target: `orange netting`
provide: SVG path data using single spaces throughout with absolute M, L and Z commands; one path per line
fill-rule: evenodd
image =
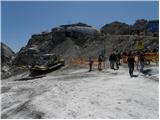
M 88 65 L 89 64 L 88 59 L 84 58 L 75 58 L 71 60 L 71 64 L 84 65 Z M 96 59 L 93 59 L 93 65 L 98 65 L 98 59 L 94 58 Z
M 159 53 L 148 52 L 146 53 L 145 54 L 145 62 L 149 61 L 152 62 L 159 62 Z M 88 65 L 88 63 L 89 63 L 87 58 L 74 58 L 71 60 L 71 64 L 82 65 Z M 122 63 L 127 64 L 127 61 L 128 57 L 127 56 L 123 56 L 122 59 Z M 93 61 L 93 65 L 98 65 L 98 58 L 94 58 Z

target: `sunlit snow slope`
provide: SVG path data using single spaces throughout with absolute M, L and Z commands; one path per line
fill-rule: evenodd
M 1 96 L 2 102 L 2 118 L 158 118 L 158 67 L 150 67 L 151 70 L 150 75 L 144 75 L 135 71 L 134 75 L 138 75 L 138 77 L 129 78 L 127 65 L 126 67 L 120 67 L 120 70 L 116 71 L 111 70 L 108 68 L 100 72 L 96 69 L 89 73 L 87 68 L 74 69 L 70 69 L 61 72 L 59 71 L 51 73 L 42 78 L 25 81 L 13 81 L 18 79 L 19 76 L 10 78 L 2 81 L 2 92 Z

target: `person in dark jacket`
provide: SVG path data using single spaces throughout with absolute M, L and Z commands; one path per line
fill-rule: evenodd
M 102 69 L 102 62 L 103 60 L 102 55 L 99 55 L 98 60 L 98 70 L 101 71 Z
M 129 72 L 130 76 L 132 77 L 133 76 L 134 66 L 134 61 L 135 63 L 134 57 L 131 52 L 129 52 L 127 62 L 128 62 Z
M 140 54 L 140 72 L 143 72 L 144 66 L 144 60 L 145 62 L 144 53 L 142 51 Z
M 92 70 L 93 60 L 90 56 L 89 58 L 89 72 L 93 71 Z
M 116 64 L 117 71 L 119 69 L 120 61 L 120 54 L 117 49 L 115 56 L 116 54 L 116 60 L 115 58 Z
M 110 64 L 110 68 L 115 70 L 114 65 L 115 64 L 117 59 L 115 53 L 112 53 L 109 58 Z
M 119 51 L 117 57 L 118 55 L 118 65 L 122 65 L 121 64 L 120 60 L 122 59 L 121 53 Z

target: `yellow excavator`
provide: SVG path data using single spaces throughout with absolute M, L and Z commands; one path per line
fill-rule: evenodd
M 61 68 L 59 67 L 64 66 L 65 62 L 63 57 L 62 59 L 62 56 L 53 54 L 46 54 L 44 55 L 39 57 L 39 58 L 34 65 L 33 65 L 29 68 L 32 73 L 35 72 L 33 73 L 37 72 L 41 72 L 41 73 L 51 70 Z
M 30 76 L 36 76 L 34 75 L 44 74 L 52 70 L 54 70 L 58 69 L 63 66 L 65 65 L 65 63 L 64 59 L 61 55 L 51 54 L 43 54 L 45 55 L 37 56 L 36 56 L 37 58 L 35 62 L 34 62 L 30 65 L 18 65 L 17 67 L 21 69 L 25 69 L 30 71 Z

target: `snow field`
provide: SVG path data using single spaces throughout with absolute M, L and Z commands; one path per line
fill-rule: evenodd
M 121 70 L 115 71 L 108 69 L 100 72 L 96 70 L 89 72 L 87 68 L 82 68 L 78 70 L 70 70 L 67 74 L 63 75 L 59 75 L 49 74 L 45 77 L 26 81 L 14 81 L 10 79 L 8 80 L 2 81 L 2 111 L 2 118 L 93 118 L 126 118 L 130 119 L 137 118 L 158 118 L 158 81 L 153 80 L 144 76 L 136 71 L 135 70 L 134 74 L 139 76 L 131 78 L 128 74 L 128 69 L 124 67 L 120 67 Z M 157 76 L 157 68 L 153 67 L 154 70 L 152 70 L 154 76 Z

